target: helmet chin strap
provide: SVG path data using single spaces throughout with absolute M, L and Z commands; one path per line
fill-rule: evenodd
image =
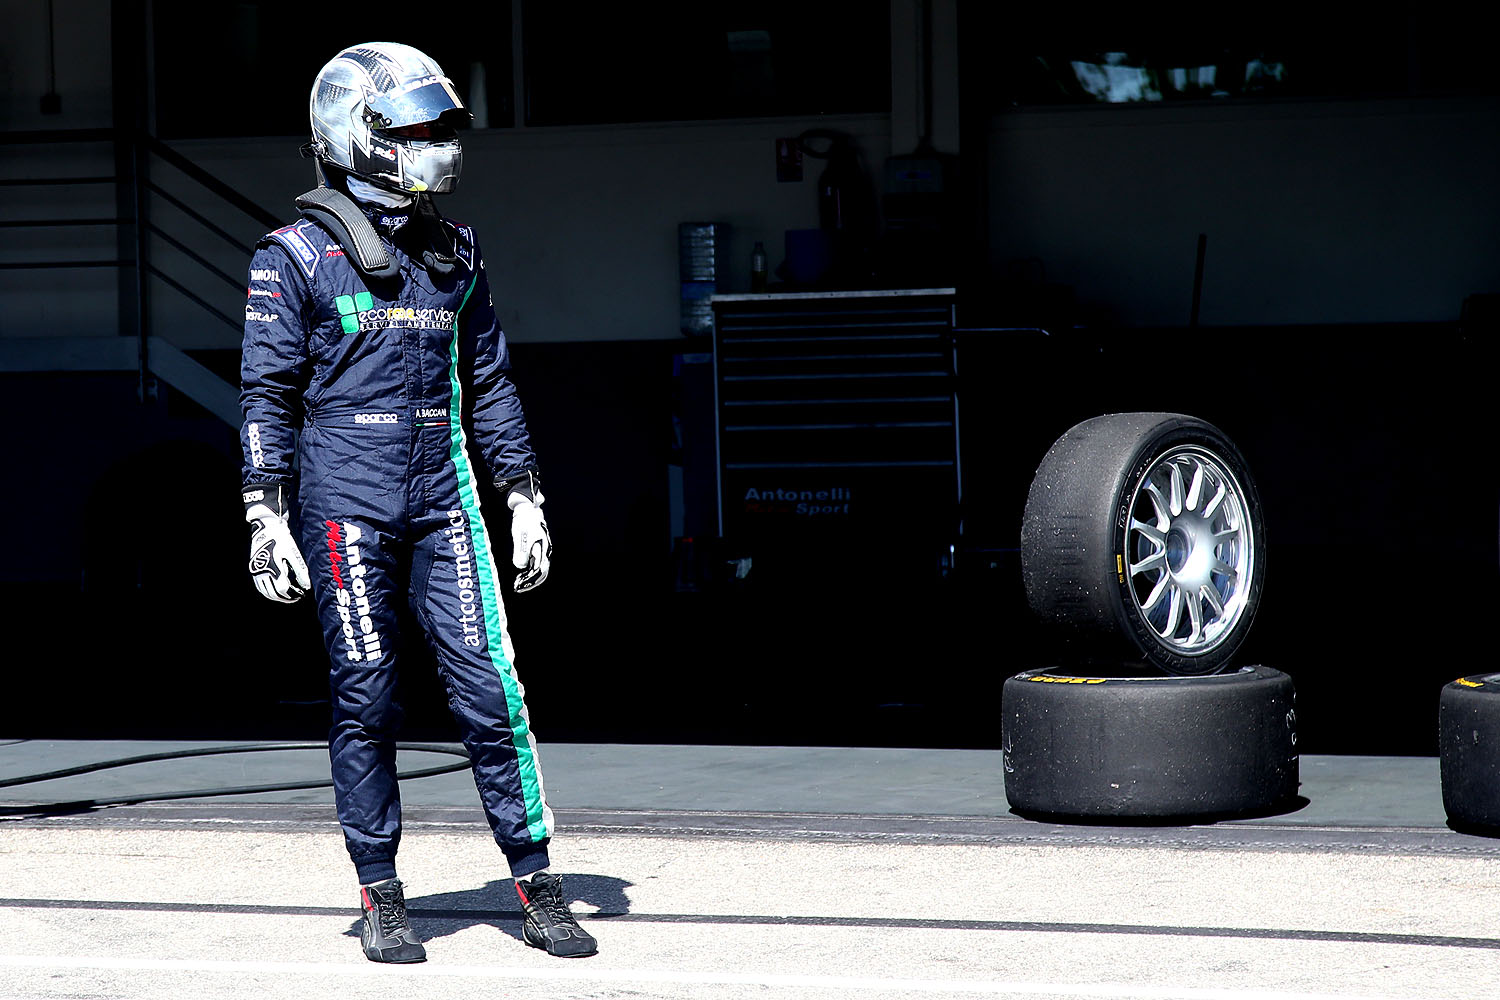
M 410 207 L 416 200 L 416 195 L 409 192 L 398 192 L 379 187 L 350 174 L 347 178 L 348 193 L 359 201 L 388 208 L 399 208 Z

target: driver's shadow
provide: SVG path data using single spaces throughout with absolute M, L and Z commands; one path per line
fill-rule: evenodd
M 407 910 L 417 937 L 424 942 L 450 935 L 472 926 L 491 926 L 521 942 L 522 913 L 513 880 L 506 878 L 491 881 L 479 888 L 407 898 Z M 594 916 L 619 916 L 629 912 L 629 902 L 625 890 L 634 883 L 608 876 L 560 873 L 563 879 L 564 894 L 569 905 L 585 904 L 574 912 L 584 919 Z M 356 919 L 345 934 L 358 939 L 361 919 Z

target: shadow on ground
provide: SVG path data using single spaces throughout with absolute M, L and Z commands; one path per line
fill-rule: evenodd
M 1209 825 L 1221 822 L 1270 818 L 1294 814 L 1306 808 L 1311 800 L 1300 794 L 1290 800 L 1261 809 L 1236 812 L 1209 814 L 1188 814 L 1173 816 L 1115 816 L 1111 815 L 1085 816 L 1037 812 L 1011 808 L 1010 814 L 1027 820 L 1057 825 L 1124 827 L 1176 827 Z
M 478 888 L 409 898 L 407 902 L 408 914 L 420 939 L 425 942 L 451 935 L 470 927 L 481 926 L 493 927 L 520 942 L 522 914 L 512 879 L 493 880 Z M 595 909 L 599 916 L 619 916 L 630 912 L 629 899 L 624 891 L 634 883 L 610 876 L 561 873 L 565 896 L 570 906 L 582 903 Z M 346 932 L 346 936 L 359 937 L 360 920 L 355 920 Z

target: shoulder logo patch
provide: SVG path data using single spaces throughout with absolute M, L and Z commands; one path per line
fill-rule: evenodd
M 320 256 L 317 251 L 295 225 L 273 232 L 271 235 L 288 249 L 301 266 L 308 277 L 312 277 Z
M 457 243 L 456 252 L 470 271 L 475 270 L 474 259 L 474 237 L 471 229 L 465 225 L 456 225 L 455 228 L 461 238 Z

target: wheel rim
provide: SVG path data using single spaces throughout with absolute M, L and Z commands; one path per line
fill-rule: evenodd
M 1146 471 L 1131 498 L 1123 568 L 1128 579 L 1131 599 L 1162 647 L 1179 656 L 1205 656 L 1229 640 L 1248 611 L 1248 593 L 1254 570 L 1257 542 L 1245 492 L 1228 464 L 1211 451 L 1198 446 L 1183 446 L 1164 453 Z

